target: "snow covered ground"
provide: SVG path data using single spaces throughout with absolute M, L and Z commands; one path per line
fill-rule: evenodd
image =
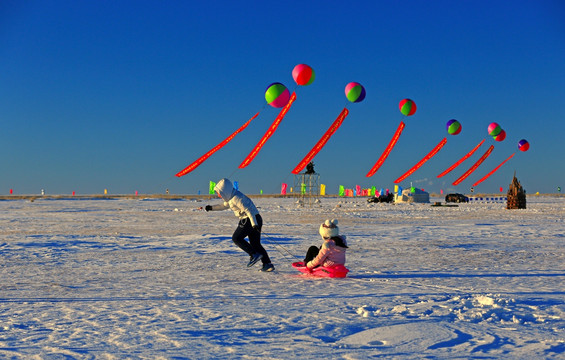
M 0 200 L 0 358 L 81 359 L 99 358 L 186 359 L 268 358 L 272 359 L 463 358 L 501 358 L 516 359 L 565 358 L 565 198 L 529 196 L 527 210 L 505 210 L 505 203 L 477 203 L 448 207 L 433 207 L 428 204 L 367 204 L 365 199 L 324 198 L 320 207 L 298 208 L 293 199 L 255 198 L 265 221 L 263 241 L 277 269 L 276 273 L 258 273 L 259 266 L 246 268 L 248 257 L 230 242 L 237 220 L 231 211 L 205 213 L 195 209 L 208 203 L 195 200 L 124 199 L 116 200 Z M 344 279 L 315 278 L 298 273 L 289 265 L 312 244 L 322 244 L 317 229 L 325 218 L 337 218 L 349 243 L 348 258 L 349 276 Z

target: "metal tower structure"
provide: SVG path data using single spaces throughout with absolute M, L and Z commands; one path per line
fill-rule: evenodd
M 295 196 L 300 202 L 303 206 L 307 206 L 311 207 L 314 203 L 319 203 L 320 189 L 320 175 L 314 171 L 314 165 L 311 161 L 306 168 L 306 172 L 294 175 L 294 192 Z

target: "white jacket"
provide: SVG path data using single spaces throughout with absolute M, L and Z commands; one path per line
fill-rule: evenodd
M 224 201 L 224 204 L 213 205 L 211 210 L 215 211 L 220 210 L 224 210 L 230 208 L 240 220 L 247 218 L 249 218 L 252 226 L 258 225 L 255 216 L 260 213 L 250 198 L 234 188 L 230 180 L 224 178 L 224 179 L 219 180 L 214 189 L 221 197 Z

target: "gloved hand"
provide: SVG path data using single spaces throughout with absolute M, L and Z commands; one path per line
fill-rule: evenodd
M 212 206 L 208 205 L 205 206 L 205 211 L 207 211 L 207 212 L 212 210 Z
M 257 225 L 253 225 L 253 229 L 258 232 L 260 233 L 261 231 L 260 227 Z

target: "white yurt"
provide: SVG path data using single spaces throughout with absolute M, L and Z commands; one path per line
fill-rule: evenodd
M 395 193 L 395 203 L 429 203 L 429 193 L 417 188 L 412 188 L 410 189 L 406 189 L 402 191 L 401 195 Z

